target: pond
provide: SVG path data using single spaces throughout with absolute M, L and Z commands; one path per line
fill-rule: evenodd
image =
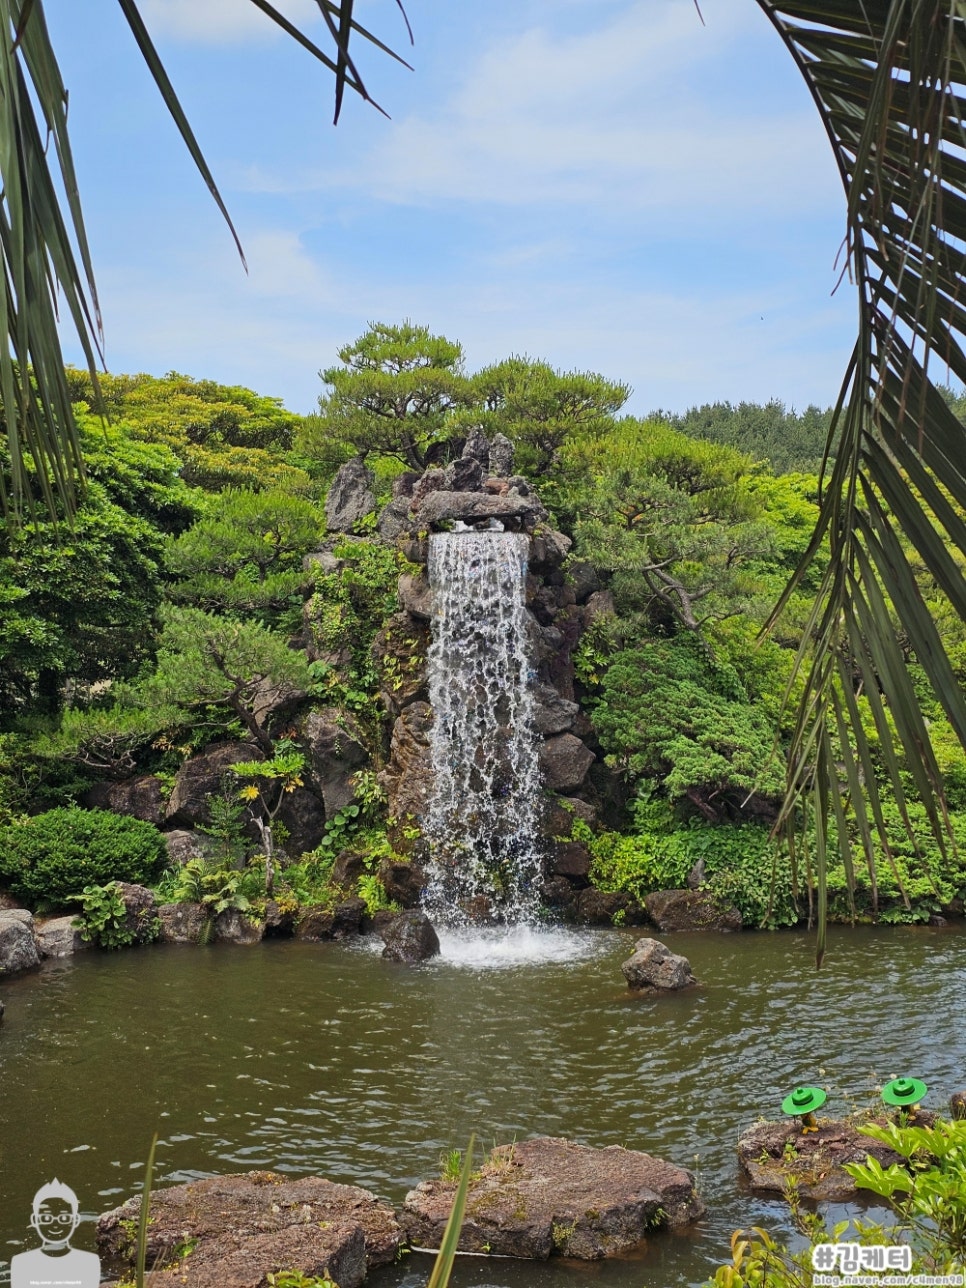
M 786 1229 L 783 1205 L 745 1193 L 736 1174 L 735 1141 L 758 1116 L 775 1116 L 782 1096 L 800 1081 L 829 1085 L 832 1114 L 871 1100 L 878 1082 L 912 1073 L 931 1086 L 926 1106 L 943 1110 L 952 1091 L 966 1086 L 966 927 L 943 927 L 832 929 L 827 965 L 816 975 L 810 938 L 798 932 L 668 936 L 671 947 L 689 957 L 702 987 L 680 995 L 632 996 L 619 970 L 639 934 L 630 930 L 562 932 L 540 942 L 539 961 L 444 943 L 447 956 L 414 969 L 384 963 L 374 942 L 330 945 L 271 940 L 255 947 L 161 948 L 79 955 L 1 985 L 7 1015 L 0 1027 L 0 1282 L 12 1255 L 26 1246 L 31 1195 L 54 1175 L 75 1189 L 89 1218 L 135 1192 L 153 1132 L 159 1131 L 157 1183 L 176 1183 L 220 1172 L 267 1168 L 358 1184 L 397 1204 L 417 1181 L 438 1173 L 442 1154 L 464 1146 L 473 1131 L 483 1147 L 539 1134 L 645 1150 L 694 1170 L 709 1215 L 686 1235 L 659 1235 L 638 1258 L 605 1264 L 461 1259 L 453 1288 L 483 1284 L 511 1288 L 653 1288 L 700 1283 L 726 1255 L 732 1229 L 751 1222 Z M 368 1280 L 376 1288 L 409 1288 L 423 1282 L 429 1259 L 413 1256 Z M 74 1243 L 93 1250 L 93 1227 L 85 1222 Z

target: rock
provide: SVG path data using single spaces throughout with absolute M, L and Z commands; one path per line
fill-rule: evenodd
M 649 991 L 659 990 L 666 991 L 683 989 L 697 983 L 690 964 L 685 957 L 674 954 L 660 941 L 650 938 L 643 938 L 637 942 L 633 956 L 621 964 L 621 968 L 630 988 Z
M 215 941 L 243 945 L 257 944 L 264 938 L 265 924 L 263 920 L 252 921 L 239 909 L 229 908 L 220 913 L 213 920 L 213 936 Z
M 0 912 L 8 910 L 21 910 L 22 906 L 16 898 L 8 892 L 4 890 L 0 890 Z
M 489 447 L 489 470 L 492 475 L 503 478 L 508 478 L 512 475 L 515 451 L 513 443 L 504 435 L 498 432 L 491 441 Z
M 405 706 L 417 700 L 425 700 L 427 696 L 427 657 L 430 641 L 430 631 L 426 622 L 415 619 L 405 612 L 392 615 L 375 638 L 372 651 L 380 679 L 380 698 L 387 711 L 397 717 Z
M 649 1155 L 615 1146 L 597 1150 L 552 1137 L 493 1148 L 478 1178 L 471 1181 L 459 1248 L 464 1251 L 542 1260 L 554 1254 L 588 1260 L 619 1255 L 637 1247 L 659 1226 L 681 1227 L 699 1218 L 705 1212 L 689 1172 Z M 407 1195 L 401 1216 L 412 1244 L 438 1248 L 453 1199 L 455 1181 L 425 1181 Z
M 288 906 L 280 905 L 275 899 L 268 899 L 265 904 L 264 923 L 264 937 L 280 938 L 285 937 L 291 937 L 294 931 L 295 919 L 295 908 Z
M 398 537 L 408 532 L 412 527 L 413 521 L 410 512 L 410 501 L 408 497 L 403 496 L 390 502 L 385 505 L 380 513 L 376 526 L 379 535 L 387 542 L 393 542 Z
M 555 797 L 549 801 L 543 819 L 542 832 L 545 836 L 553 838 L 571 839 L 574 820 L 580 820 L 592 828 L 597 824 L 597 814 L 593 806 L 577 797 Z
M 348 891 L 355 890 L 358 879 L 367 872 L 366 861 L 363 855 L 350 849 L 344 849 L 337 856 L 333 864 L 330 879 L 332 886 Z
M 544 786 L 555 791 L 572 791 L 578 789 L 583 783 L 595 757 L 579 738 L 569 733 L 563 733 L 547 739 L 539 749 L 539 758 L 541 775 Z
M 344 565 L 344 561 L 339 559 L 330 550 L 322 550 L 303 555 L 302 566 L 304 572 L 324 575 L 332 575 L 338 573 Z
M 462 453 L 463 459 L 470 459 L 479 463 L 483 469 L 488 469 L 490 460 L 490 445 L 480 427 L 477 426 L 471 429 L 465 441 Z
M 332 930 L 335 919 L 333 912 L 322 908 L 304 908 L 301 912 L 295 925 L 295 935 L 297 939 L 310 941 L 327 940 L 332 938 Z
M 579 920 L 585 924 L 600 925 L 610 925 L 617 924 L 636 925 L 644 923 L 647 919 L 644 910 L 628 892 L 606 892 L 593 888 L 588 888 L 579 893 L 577 911 Z
M 645 906 L 649 917 L 661 932 L 688 930 L 712 930 L 730 932 L 742 929 L 742 920 L 739 911 L 730 905 L 724 904 L 708 891 L 685 889 L 652 892 L 645 897 Z
M 557 876 L 549 878 L 543 882 L 540 892 L 542 902 L 546 907 L 556 909 L 566 918 L 574 916 L 577 910 L 578 893 L 565 877 Z
M 412 471 L 404 471 L 392 479 L 391 492 L 393 500 L 408 499 L 412 497 L 414 489 L 420 478 L 419 473 Z
M 324 814 L 330 816 L 353 801 L 356 792 L 349 779 L 370 759 L 361 728 L 349 713 L 333 707 L 327 707 L 309 713 L 302 724 L 302 742 L 306 752 L 313 780 L 324 803 Z
M 407 706 L 395 722 L 392 733 L 390 763 L 380 778 L 388 793 L 390 816 L 400 819 L 408 815 L 419 821 L 427 810 L 430 796 L 432 772 L 429 737 L 433 716 L 429 703 L 417 701 Z
M 0 911 L 0 976 L 11 974 L 38 966 L 40 959 L 33 932 L 33 917 L 28 911 L 16 909 Z
M 312 850 L 320 843 L 325 830 L 326 808 L 322 800 L 309 787 L 303 787 L 285 795 L 276 819 L 284 825 L 288 832 L 284 847 L 285 853 L 294 858 Z
M 567 577 L 574 590 L 577 604 L 584 604 L 592 594 L 601 589 L 600 580 L 596 569 L 591 563 L 584 561 L 572 561 L 566 570 Z
M 563 697 L 550 685 L 542 683 L 536 686 L 535 695 L 534 727 L 536 732 L 546 737 L 562 733 L 572 729 L 579 710 L 578 704 Z
M 251 745 L 237 742 L 213 743 L 199 754 L 186 761 L 178 771 L 165 814 L 165 823 L 169 828 L 192 829 L 198 825 L 210 823 L 209 797 L 219 792 L 223 776 L 235 764 L 262 758 L 261 753 Z
M 183 829 L 176 829 L 163 834 L 167 850 L 169 867 L 182 867 L 191 860 L 205 860 L 210 851 L 210 840 L 202 834 Z
M 0 1021 L 2 1021 L 5 1009 L 4 1003 L 0 999 Z
M 151 1277 L 152 1286 L 183 1284 L 188 1288 L 263 1288 L 268 1274 L 285 1269 L 316 1277 L 328 1272 L 342 1288 L 358 1288 L 369 1270 L 394 1261 L 404 1236 L 391 1208 L 360 1187 L 340 1185 L 318 1177 L 294 1179 L 269 1171 L 210 1178 L 152 1192 L 151 1219 L 148 1228 L 148 1264 L 173 1254 L 188 1241 L 195 1245 L 187 1259 Z M 134 1264 L 135 1250 L 132 1236 L 141 1208 L 137 1197 L 97 1219 L 97 1242 L 102 1254 Z
M 160 923 L 159 941 L 163 943 L 194 944 L 202 942 L 208 931 L 209 918 L 207 910 L 201 903 L 184 902 L 162 905 L 158 908 L 157 913 Z
M 333 910 L 332 937 L 338 939 L 356 936 L 361 933 L 363 920 L 367 911 L 365 900 L 356 897 L 340 901 Z
M 459 520 L 471 524 L 493 519 L 502 520 L 517 520 L 525 528 L 531 528 L 546 517 L 546 510 L 536 496 L 522 497 L 509 493 L 505 496 L 476 493 L 438 490 L 422 500 L 419 511 L 419 528 Z
M 433 618 L 434 604 L 434 593 L 429 584 L 424 570 L 416 575 L 404 574 L 399 577 L 398 588 L 399 600 L 403 609 L 417 619 L 428 622 Z
M 590 627 L 593 622 L 601 616 L 615 616 L 616 608 L 613 593 L 609 590 L 598 590 L 589 596 L 583 608 L 583 620 L 585 628 Z
M 157 902 L 154 893 L 145 887 L 134 883 L 116 882 L 117 891 L 126 908 L 123 924 L 123 928 L 131 933 L 135 944 L 141 944 L 153 941 L 158 935 Z
M 519 495 L 525 497 L 531 495 L 531 490 L 529 482 L 525 476 L 517 475 L 511 475 L 506 480 L 509 489 L 516 491 Z
M 695 862 L 688 875 L 686 883 L 689 890 L 698 890 L 705 884 L 706 876 L 706 866 L 703 856 Z
M 478 459 L 465 456 L 450 463 L 445 470 L 445 490 L 459 492 L 476 492 L 482 488 L 484 477 L 484 467 Z
M 421 528 L 425 526 L 421 517 L 422 506 L 429 496 L 445 488 L 446 484 L 446 477 L 444 469 L 427 469 L 414 486 L 410 507 L 411 513 L 419 518 L 418 526 Z
M 74 929 L 74 916 L 62 916 L 35 924 L 34 935 L 40 958 L 56 958 L 69 956 L 88 948 L 87 942 L 83 940 L 79 931 Z
M 572 545 L 571 539 L 559 531 L 544 528 L 531 536 L 528 566 L 531 571 L 539 575 L 543 575 L 559 567 L 568 555 Z M 575 595 L 572 602 L 576 602 Z
M 952 1094 L 950 1101 L 950 1115 L 953 1120 L 966 1119 L 966 1091 L 960 1091 Z
M 843 1170 L 843 1163 L 865 1162 L 867 1156 L 875 1157 L 885 1169 L 903 1160 L 885 1145 L 859 1132 L 857 1123 L 818 1118 L 818 1131 L 803 1134 L 798 1118 L 789 1118 L 784 1121 L 757 1123 L 740 1135 L 737 1148 L 740 1167 L 755 1191 L 784 1193 L 788 1181 L 794 1179 L 801 1197 L 817 1201 L 846 1202 L 861 1194 L 851 1176 Z M 922 1126 L 933 1122 L 932 1116 L 920 1110 Z M 885 1120 L 880 1118 L 871 1120 L 883 1126 Z
M 337 472 L 326 496 L 325 507 L 327 526 L 330 531 L 351 533 L 360 521 L 375 510 L 376 503 L 373 491 L 374 476 L 359 458 L 354 458 L 341 466 Z
M 553 875 L 582 879 L 587 878 L 591 864 L 591 854 L 584 843 L 576 841 L 557 842 L 551 862 L 550 870 Z
M 381 862 L 378 873 L 388 899 L 395 902 L 405 909 L 413 908 L 418 905 L 426 879 L 424 868 L 417 862 L 404 862 L 397 859 L 387 858 Z
M 412 964 L 439 955 L 440 943 L 435 929 L 425 914 L 417 910 L 402 912 L 381 932 L 385 945 L 382 956 L 390 960 Z
M 297 688 L 285 681 L 274 681 L 267 677 L 258 683 L 251 698 L 252 712 L 259 727 L 264 727 L 271 716 L 278 716 L 293 712 L 308 696 L 306 691 Z
M 153 775 L 142 775 L 131 779 L 95 784 L 84 793 L 82 802 L 86 807 L 108 810 L 119 814 L 128 815 L 158 825 L 163 821 L 165 806 L 160 779 Z

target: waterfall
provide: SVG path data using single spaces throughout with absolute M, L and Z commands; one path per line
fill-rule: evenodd
M 534 728 L 534 703 L 525 596 L 529 539 L 523 534 L 469 531 L 431 535 L 429 549 L 429 579 L 434 592 L 433 639 L 429 654 L 429 696 L 434 715 L 431 739 L 433 786 L 426 828 L 431 850 L 429 879 L 424 901 L 431 916 L 452 923 L 486 919 L 489 914 L 512 924 L 536 919 L 540 870 L 538 828 L 540 782 Z

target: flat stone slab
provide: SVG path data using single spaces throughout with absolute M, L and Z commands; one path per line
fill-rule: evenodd
M 860 1122 L 817 1118 L 818 1131 L 803 1133 L 798 1119 L 790 1118 L 781 1122 L 761 1122 L 746 1130 L 738 1141 L 739 1165 L 755 1191 L 783 1193 L 789 1182 L 796 1183 L 800 1196 L 814 1200 L 839 1202 L 849 1200 L 868 1192 L 859 1190 L 851 1176 L 842 1169 L 845 1163 L 863 1163 L 870 1156 L 878 1160 L 884 1168 L 904 1160 L 882 1143 L 862 1134 L 858 1129 Z M 916 1122 L 928 1127 L 936 1120 L 934 1115 L 921 1110 Z M 886 1118 L 880 1117 L 863 1121 L 884 1126 Z
M 557 1255 L 589 1260 L 619 1255 L 637 1246 L 660 1226 L 681 1227 L 699 1218 L 705 1210 L 689 1172 L 646 1154 L 617 1147 L 589 1148 L 560 1138 L 538 1138 L 521 1143 L 499 1146 L 490 1153 L 478 1177 L 471 1181 L 459 1248 L 463 1251 L 541 1260 Z M 456 1181 L 425 1181 L 407 1195 L 401 1217 L 412 1245 L 438 1249 L 452 1205 Z
M 291 1179 L 275 1172 L 258 1171 L 201 1180 L 152 1192 L 148 1238 L 148 1264 L 161 1267 L 148 1280 L 156 1288 L 177 1283 L 186 1288 L 261 1288 L 268 1273 L 294 1269 L 308 1276 L 320 1276 L 327 1270 L 342 1288 L 358 1288 L 371 1268 L 394 1261 L 404 1234 L 391 1207 L 366 1190 L 314 1177 Z M 135 1198 L 97 1219 L 97 1242 L 103 1254 L 133 1266 L 140 1198 Z

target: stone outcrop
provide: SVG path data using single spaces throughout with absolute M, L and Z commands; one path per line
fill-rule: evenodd
M 524 497 L 511 491 L 504 495 L 494 495 L 489 493 L 437 490 L 423 499 L 418 511 L 420 527 L 426 527 L 459 521 L 471 524 L 493 520 L 506 524 L 514 523 L 524 530 L 530 530 L 547 517 L 547 512 L 537 497 L 533 495 Z
M 702 890 L 682 889 L 653 892 L 645 897 L 645 906 L 649 917 L 661 932 L 693 930 L 737 931 L 742 928 L 741 914 L 736 908 L 721 901 L 708 891 Z
M 883 1143 L 858 1132 L 859 1123 L 818 1118 L 816 1131 L 803 1134 L 799 1118 L 789 1118 L 781 1122 L 764 1122 L 756 1124 L 742 1133 L 738 1143 L 738 1157 L 741 1170 L 754 1190 L 763 1193 L 783 1193 L 789 1181 L 796 1182 L 801 1197 L 816 1201 L 845 1202 L 859 1195 L 854 1179 L 842 1169 L 845 1163 L 864 1162 L 867 1156 L 877 1159 L 884 1169 L 903 1160 Z M 920 1124 L 929 1126 L 935 1117 L 920 1110 Z M 879 1125 L 883 1125 L 884 1119 L 874 1119 Z
M 18 909 L 0 910 L 0 976 L 12 974 L 39 966 L 40 957 L 34 937 L 33 916 L 29 911 Z
M 366 905 L 362 899 L 353 897 L 340 902 L 333 909 L 311 908 L 303 909 L 294 927 L 295 937 L 304 940 L 326 940 L 348 938 L 361 933 L 363 920 L 366 914 Z
M 438 955 L 440 951 L 440 942 L 435 929 L 424 913 L 415 910 L 402 913 L 381 930 L 385 946 L 381 956 L 393 961 L 413 964 Z
M 540 749 L 540 762 L 543 781 L 549 789 L 561 792 L 575 791 L 583 785 L 590 767 L 594 762 L 595 756 L 583 742 L 573 734 L 563 733 L 546 740 Z
M 622 924 L 630 926 L 644 924 L 647 920 L 647 915 L 639 903 L 627 892 L 607 892 L 591 887 L 582 890 L 578 896 L 577 907 L 577 919 L 582 923 L 592 925 L 607 925 Z
M 333 708 L 325 708 L 308 713 L 302 725 L 302 740 L 307 756 L 313 781 L 324 804 L 325 813 L 330 816 L 354 800 L 354 789 L 350 782 L 352 775 L 365 765 L 369 758 L 364 736 L 356 721 L 349 713 Z
M 164 838 L 168 856 L 169 867 L 182 867 L 191 860 L 205 860 L 210 850 L 210 839 L 203 834 L 184 829 L 175 829 L 164 834 Z
M 161 905 L 156 912 L 160 922 L 159 940 L 163 943 L 188 944 L 198 944 L 207 936 L 209 919 L 208 913 L 203 904 L 191 902 Z
M 178 771 L 165 813 L 165 827 L 173 829 L 193 829 L 199 825 L 210 823 L 209 797 L 219 792 L 224 775 L 236 764 L 263 758 L 252 745 L 236 742 L 213 743 L 199 754 L 185 761 Z
M 264 1288 L 267 1274 L 287 1270 L 320 1277 L 327 1272 L 343 1288 L 358 1288 L 369 1270 L 395 1260 L 403 1235 L 392 1209 L 368 1191 L 315 1177 L 295 1179 L 272 1172 L 252 1172 L 202 1180 L 152 1192 L 148 1241 L 148 1264 L 163 1267 L 149 1277 L 152 1288 L 178 1284 L 186 1288 Z M 136 1198 L 98 1218 L 97 1243 L 104 1257 L 134 1265 L 133 1233 L 139 1217 L 140 1199 Z M 187 1256 L 178 1256 L 185 1245 L 193 1248 Z
M 429 805 L 431 786 L 431 754 L 429 738 L 434 714 L 426 701 L 415 701 L 404 708 L 394 724 L 391 740 L 390 762 L 380 778 L 389 796 L 389 811 L 391 816 L 400 819 L 410 816 L 418 820 L 424 817 Z
M 640 1245 L 658 1227 L 682 1228 L 705 1212 L 690 1172 L 648 1155 L 614 1146 L 598 1150 L 556 1138 L 539 1138 L 525 1142 L 500 1146 L 491 1151 L 478 1177 L 471 1181 L 459 1247 L 464 1251 L 542 1260 L 554 1255 L 591 1259 L 621 1255 Z M 417 1246 L 438 1247 L 452 1205 L 455 1181 L 425 1181 L 406 1196 L 402 1218 L 411 1242 Z
M 690 964 L 685 957 L 673 953 L 660 941 L 650 938 L 643 938 L 637 942 L 633 956 L 622 963 L 621 969 L 631 989 L 649 991 L 675 991 L 692 986 L 697 983 Z
M 417 861 L 406 862 L 391 858 L 386 858 L 380 863 L 378 875 L 388 898 L 406 909 L 417 907 L 426 880 L 424 867 Z
M 353 531 L 358 523 L 377 508 L 373 490 L 374 476 L 359 458 L 354 458 L 338 469 L 326 497 L 325 508 L 328 531 L 348 533 Z
M 213 936 L 216 941 L 239 945 L 250 945 L 258 943 L 264 938 L 265 922 L 261 919 L 253 921 L 240 910 L 230 908 L 221 912 L 213 920 Z
M 155 894 L 146 887 L 133 883 L 117 882 L 116 886 L 118 894 L 125 906 L 125 914 L 122 926 L 133 937 L 132 942 L 136 944 L 148 943 L 156 938 L 158 931 L 157 904 Z
M 89 946 L 74 926 L 75 916 L 68 915 L 36 923 L 34 927 L 34 936 L 38 952 L 41 958 L 59 958 L 73 955 L 76 951 L 86 950 Z
M 128 815 L 158 825 L 164 820 L 165 804 L 161 780 L 154 775 L 141 775 L 130 779 L 98 783 L 87 790 L 81 799 L 86 807 L 108 810 L 119 814 Z

